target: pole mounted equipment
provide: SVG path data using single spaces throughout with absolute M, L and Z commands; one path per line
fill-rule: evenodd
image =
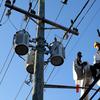
M 33 74 L 34 74 L 34 65 L 35 55 L 35 51 L 33 50 L 31 50 L 28 54 L 26 65 L 26 69 L 28 73 Z
M 55 37 L 55 39 L 53 43 L 51 43 L 50 51 L 51 55 L 50 60 L 51 58 L 51 64 L 55 66 L 59 66 L 63 64 L 64 62 L 65 55 L 65 51 L 64 47 L 61 42 L 59 42 Z
M 21 30 L 17 32 L 16 33 L 14 36 L 14 46 L 15 52 L 19 55 L 24 55 L 28 53 L 29 49 L 28 46 L 29 48 L 29 40 L 30 36 L 28 32 L 24 30 Z

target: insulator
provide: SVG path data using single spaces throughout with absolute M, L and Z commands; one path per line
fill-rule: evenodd
M 51 51 L 50 49 L 51 55 L 51 64 L 53 64 L 55 66 L 59 66 L 63 64 L 64 62 L 65 55 L 65 51 L 63 45 L 61 44 L 62 43 L 58 41 L 54 41 L 51 45 Z
M 35 14 L 36 14 L 36 11 L 33 9 L 31 9 L 30 13 Z
M 9 8 L 6 13 L 6 16 L 10 16 L 11 14 L 11 10 Z
M 24 55 L 28 53 L 29 41 L 30 36 L 28 32 L 24 30 L 19 30 L 21 31 L 16 32 L 14 40 L 14 44 L 15 52 L 19 55 Z
M 29 53 L 27 58 L 26 69 L 28 73 L 33 74 L 34 74 L 34 66 L 35 54 L 34 50 L 31 50 L 33 51 L 29 51 L 31 52 Z

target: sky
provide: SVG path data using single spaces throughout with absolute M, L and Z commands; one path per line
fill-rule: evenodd
M 96 30 L 100 28 L 100 0 L 90 0 L 88 4 L 73 26 L 78 28 L 79 34 L 78 36 L 73 35 L 69 43 L 68 42 L 71 35 L 71 33 L 69 33 L 69 38 L 64 40 L 63 39 L 62 45 L 66 46 L 65 52 L 66 57 L 65 57 L 63 65 L 56 67 L 49 63 L 44 71 L 44 75 L 45 83 L 48 78 L 53 69 L 54 69 L 53 73 L 52 74 L 47 82 L 49 84 L 68 85 L 75 86 L 75 81 L 73 80 L 72 65 L 78 51 L 81 51 L 83 55 L 82 60 L 87 62 L 88 60 L 89 64 L 93 64 L 93 57 L 96 51 L 94 47 L 94 42 L 98 41 L 99 43 L 100 39 L 100 38 L 99 38 Z M 3 80 L 0 85 L 0 100 L 25 100 L 29 93 L 31 88 L 34 83 L 34 81 L 33 80 L 33 84 L 28 85 L 24 83 L 25 79 L 28 80 L 28 78 L 26 78 L 27 74 L 28 74 L 25 67 L 26 63 L 27 62 L 22 59 L 15 53 L 14 57 L 12 58 L 13 53 L 15 52 L 13 46 L 13 37 L 16 32 L 20 30 L 25 28 L 26 24 L 26 21 L 23 21 L 24 17 L 24 15 L 20 13 L 13 10 L 12 11 L 9 20 L 5 14 L 0 24 L 0 35 L 1 33 L 0 40 L 1 47 L 0 50 L 0 80 L 2 80 L 2 78 L 8 66 L 10 66 L 9 67 Z M 68 2 L 66 5 L 62 5 L 61 0 L 45 0 L 45 18 L 60 24 L 66 27 L 70 27 L 71 23 L 70 21 L 75 19 L 78 14 L 81 10 L 87 0 L 68 0 Z M 76 94 L 76 90 L 72 89 L 44 89 L 44 100 L 79 100 L 80 96 L 80 92 Z M 45 30 L 45 38 L 47 42 L 49 44 L 53 42 L 56 36 L 58 40 L 62 40 L 62 36 L 64 35 L 64 31 L 60 29 L 57 29 L 53 30 Z M 34 22 L 30 20 L 26 29 L 29 33 L 31 37 L 32 38 L 36 38 L 37 28 L 37 26 Z M 32 0 L 16 0 L 16 1 L 15 5 L 25 10 L 28 10 L 29 2 Z M 3 0 L 4 1 L 3 2 L 0 7 L 0 19 L 1 19 L 3 12 L 5 8 L 4 3 L 5 5 L 5 0 Z M 94 4 L 87 14 L 86 13 L 89 8 L 94 1 L 96 2 Z M 93 100 L 97 100 L 100 96 L 99 97 L 100 93 L 98 93 L 94 98 Z M 28 100 L 32 100 L 32 92 L 28 98 Z M 51 55 L 45 55 L 45 60 L 47 60 L 50 56 Z M 37 15 L 38 13 L 38 6 L 36 6 L 35 10 Z M 35 4 L 37 0 L 33 0 L 33 8 Z M 90 92 L 90 97 L 95 92 L 93 91 Z M 27 56 L 28 55 L 26 55 L 22 57 L 26 60 Z M 51 26 L 46 24 L 45 27 L 53 27 Z M 22 85 L 22 90 L 21 88 L 19 95 L 18 92 L 19 90 Z M 84 18 L 80 24 L 79 23 L 82 18 L 83 18 L 84 16 Z M 95 85 L 95 88 L 98 88 L 100 86 Z M 61 11 L 59 15 L 59 13 L 60 9 Z M 2 67 L 4 67 L 3 69 L 2 71 Z M 68 43 L 67 47 L 66 45 Z M 11 64 L 10 62 L 11 59 Z

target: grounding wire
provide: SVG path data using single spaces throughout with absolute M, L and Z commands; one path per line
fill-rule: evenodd
M 25 78 L 25 79 L 20 86 L 20 87 L 14 99 L 15 100 L 17 99 L 24 85 L 25 81 L 28 77 L 28 73 Z
M 7 72 L 10 67 L 12 61 L 15 54 L 15 52 L 13 52 L 13 54 L 9 62 L 7 67 L 1 80 L 0 81 L 0 85 L 1 85 L 7 73 Z
M 4 69 L 9 57 L 13 48 L 12 46 L 6 58 L 2 67 L 0 71 L 0 75 L 2 73 L 3 69 Z

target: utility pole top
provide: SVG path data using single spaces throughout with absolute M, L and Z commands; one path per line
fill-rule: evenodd
M 66 27 L 54 22 L 49 20 L 44 17 L 39 16 L 31 13 L 22 9 L 10 4 L 11 3 L 6 2 L 5 5 L 7 7 L 15 10 L 28 16 L 36 19 L 40 20 L 45 23 L 53 26 L 60 29 L 66 31 L 64 32 L 68 32 L 71 33 L 75 35 L 79 35 L 79 32 L 75 30 L 70 29 Z

